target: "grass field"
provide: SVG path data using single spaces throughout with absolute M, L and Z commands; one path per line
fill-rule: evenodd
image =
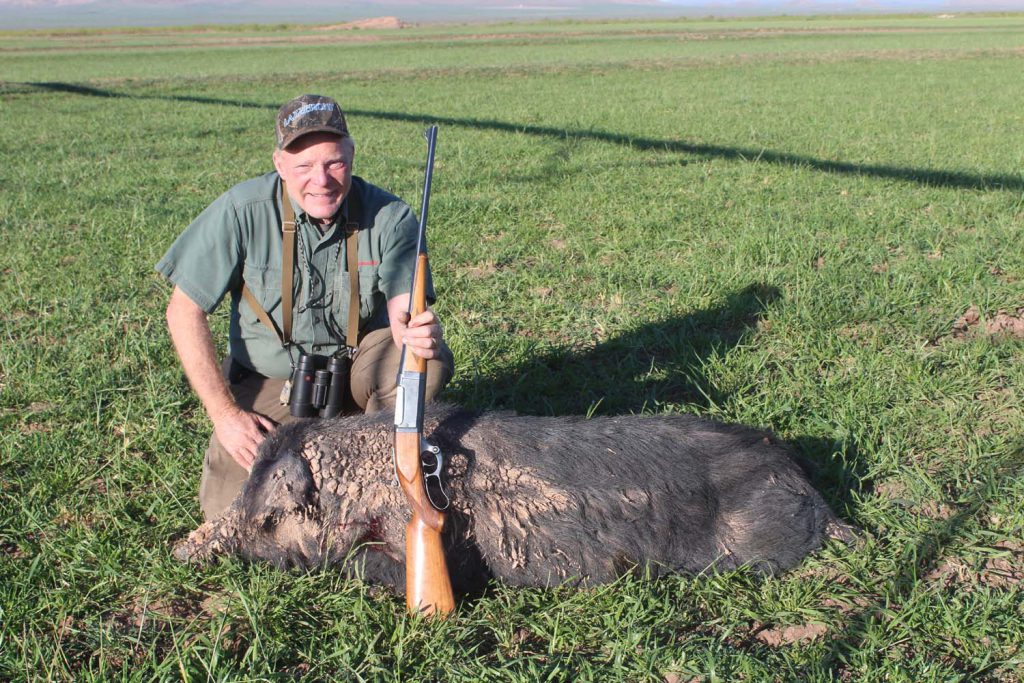
M 1017 681 L 1024 670 L 1024 250 L 1020 249 L 1024 206 L 1024 15 L 478 25 L 328 33 L 296 26 L 0 34 L 0 596 L 0 680 L 891 681 Z M 268 170 L 275 108 L 300 92 L 322 92 L 342 101 L 358 143 L 357 172 L 417 204 L 427 123 L 441 125 L 429 238 L 440 312 L 459 367 L 445 398 L 466 406 L 546 414 L 691 412 L 774 429 L 817 467 L 816 484 L 842 518 L 863 530 L 856 546 L 831 545 L 785 576 L 762 581 L 745 572 L 652 580 L 632 576 L 601 589 L 491 590 L 442 624 L 409 618 L 395 596 L 328 570 L 301 575 L 233 561 L 198 569 L 174 562 L 169 547 L 199 523 L 197 484 L 210 425 L 178 367 L 162 318 L 169 290 L 152 267 L 183 227 L 231 184 Z

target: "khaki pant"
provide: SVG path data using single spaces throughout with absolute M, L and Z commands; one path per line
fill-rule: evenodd
M 393 408 L 397 389 L 397 377 L 402 351 L 394 344 L 389 328 L 368 332 L 361 341 L 358 353 L 351 366 L 349 383 L 350 403 L 367 413 Z M 235 498 L 248 476 L 248 472 L 235 461 L 212 434 L 205 454 L 199 492 L 200 504 L 205 519 L 210 520 L 219 516 Z M 281 405 L 280 396 L 285 380 L 268 378 L 254 372 L 229 385 L 239 407 L 245 410 L 260 413 L 282 424 L 294 421 L 287 405 Z M 454 369 L 454 360 L 450 350 L 443 344 L 441 358 L 428 361 L 427 370 L 426 400 L 430 402 L 451 379 Z M 224 376 L 228 378 L 231 359 L 227 358 L 223 365 Z

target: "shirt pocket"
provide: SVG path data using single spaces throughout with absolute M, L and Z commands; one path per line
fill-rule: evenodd
M 282 303 L 281 288 L 282 282 L 281 269 L 271 266 L 263 266 L 246 263 L 244 267 L 243 279 L 256 300 L 273 319 L 279 323 L 280 310 Z M 243 296 L 242 302 L 241 315 L 248 322 L 257 322 L 259 317 L 256 311 L 252 310 Z
M 360 295 L 360 320 L 368 320 L 382 297 L 379 276 L 379 264 L 363 265 L 358 266 Z
M 375 265 L 359 265 L 358 270 L 358 282 L 360 329 L 364 328 L 374 312 L 378 313 L 380 293 L 378 272 L 380 266 Z M 348 311 L 351 301 L 349 272 L 342 269 L 336 273 L 334 289 L 334 307 L 337 317 L 344 329 L 343 333 L 347 332 Z

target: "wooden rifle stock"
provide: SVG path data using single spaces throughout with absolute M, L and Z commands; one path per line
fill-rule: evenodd
M 411 518 L 406 527 L 406 603 L 411 612 L 443 617 L 454 609 L 454 598 L 441 539 L 446 515 L 430 501 L 424 476 L 421 455 L 431 447 L 423 438 L 423 414 L 427 361 L 404 346 L 402 353 L 396 402 L 394 451 L 396 475 L 411 509 Z M 409 313 L 413 318 L 426 310 L 426 276 L 428 269 L 427 256 L 423 245 L 436 133 L 435 126 L 428 131 L 429 146 L 426 182 L 420 220 L 419 246 L 413 281 Z M 442 461 L 438 451 L 433 449 L 439 469 Z

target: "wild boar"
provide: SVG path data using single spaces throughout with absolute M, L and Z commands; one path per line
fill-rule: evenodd
M 441 450 L 451 502 L 444 532 L 447 562 L 456 592 L 475 590 L 492 578 L 517 586 L 547 586 L 572 581 L 582 584 L 608 582 L 630 570 L 698 573 L 711 568 L 726 570 L 747 566 L 759 573 L 776 573 L 793 566 L 830 536 L 850 539 L 850 528 L 836 517 L 782 444 L 771 433 L 687 415 L 598 417 L 535 417 L 503 412 L 476 413 L 445 406 L 429 406 L 424 435 Z M 394 479 L 390 412 L 285 425 L 264 442 L 246 485 L 224 515 L 197 528 L 174 548 L 178 559 L 202 562 L 224 553 L 268 561 L 279 567 L 315 567 L 325 563 L 345 565 L 368 580 L 404 590 L 404 532 L 409 513 L 405 498 Z

